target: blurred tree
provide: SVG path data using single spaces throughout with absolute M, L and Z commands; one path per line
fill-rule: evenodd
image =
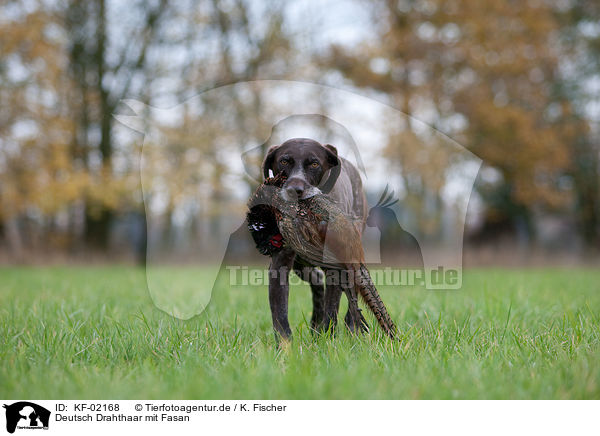
M 71 119 L 72 109 L 68 103 L 71 97 L 72 81 L 64 72 L 69 64 L 64 52 L 60 23 L 53 8 L 32 11 L 18 2 L 6 2 L 0 8 L 0 221 L 14 258 L 22 258 L 25 246 L 36 249 L 56 235 L 52 232 L 64 222 L 64 204 L 74 201 L 81 195 L 86 181 L 86 174 L 76 171 L 71 162 L 69 144 L 75 128 Z M 36 232 L 40 228 L 45 228 L 46 232 Z M 53 240 L 60 245 L 65 241 Z
M 0 96 L 2 103 L 0 110 L 0 229 L 16 252 L 32 244 L 22 236 L 67 237 L 63 244 L 83 238 L 87 246 L 105 250 L 109 240 L 111 225 L 115 214 L 140 209 L 138 161 L 140 138 L 117 131 L 113 117 L 122 98 L 134 98 L 150 105 L 174 105 L 205 90 L 232 82 L 256 79 L 261 74 L 281 78 L 289 69 L 285 59 L 290 47 L 283 28 L 283 6 L 274 0 L 258 3 L 247 0 L 221 1 L 212 0 L 169 3 L 164 0 L 138 0 L 131 2 L 96 0 L 85 2 L 70 0 L 48 2 L 39 0 L 25 4 L 16 0 L 0 3 Z M 259 127 L 246 119 L 261 110 L 260 93 L 249 96 L 231 96 L 239 106 L 235 119 L 219 120 L 219 114 L 185 110 L 178 128 L 189 129 L 198 123 L 198 117 L 213 117 L 230 136 L 231 145 L 239 152 L 245 145 L 245 138 Z M 214 163 L 207 172 L 211 178 L 208 194 L 219 197 L 223 178 L 227 176 L 227 164 L 220 149 L 224 144 L 204 135 L 185 138 L 174 130 L 168 133 L 174 141 L 173 163 L 184 162 L 185 174 L 194 172 L 180 148 L 201 150 L 200 156 Z M 174 205 L 183 200 L 181 195 L 167 200 Z M 219 107 L 219 101 L 205 101 L 206 106 Z M 35 232 L 23 227 L 32 222 Z M 215 211 L 203 211 L 205 218 Z M 55 221 L 60 223 L 60 229 L 53 228 Z
M 533 211 L 566 210 L 573 198 L 572 193 L 564 184 L 564 176 L 572 173 L 573 167 L 571 148 L 578 136 L 587 131 L 587 126 L 574 112 L 571 97 L 557 91 L 564 80 L 560 72 L 560 56 L 564 47 L 560 45 L 559 34 L 561 26 L 554 3 L 541 1 L 515 2 L 507 0 L 496 2 L 482 2 L 474 0 L 455 0 L 399 1 L 383 0 L 375 3 L 375 30 L 380 32 L 374 42 L 352 49 L 333 46 L 324 63 L 339 70 L 359 87 L 371 88 L 391 96 L 391 103 L 409 115 L 420 119 L 452 136 L 484 160 L 485 164 L 496 169 L 498 177 L 480 190 L 488 199 L 486 218 L 487 223 L 529 223 Z M 402 167 L 402 161 L 395 158 L 394 163 Z
M 80 163 L 90 175 L 94 175 L 86 200 L 85 221 L 85 232 L 87 243 L 105 249 L 108 242 L 111 221 L 118 199 L 115 195 L 119 192 L 109 188 L 119 177 L 113 169 L 113 115 L 120 100 L 150 85 L 151 79 L 143 73 L 147 65 L 147 54 L 159 33 L 160 21 L 166 15 L 167 1 L 139 1 L 128 4 L 127 10 L 121 10 L 119 5 L 114 5 L 113 15 L 109 17 L 107 0 L 98 0 L 83 2 L 72 0 L 64 4 L 65 23 L 68 39 L 71 77 L 76 84 L 78 109 L 76 138 L 73 145 L 74 159 Z M 118 26 L 118 30 L 110 32 L 109 26 Z M 136 79 L 138 84 L 135 90 L 130 89 Z M 100 157 L 94 163 L 93 157 Z
M 588 244 L 596 248 L 600 247 L 600 110 L 597 105 L 600 100 L 600 22 L 600 5 L 597 1 L 577 0 L 569 4 L 569 6 L 559 11 L 558 17 L 562 24 L 561 41 L 564 46 L 563 61 L 566 65 L 564 75 L 566 80 L 559 91 L 574 102 L 574 112 L 572 116 L 581 119 L 586 119 L 592 124 L 592 129 L 582 129 L 578 131 L 576 139 L 570 146 L 573 157 L 573 165 L 568 182 L 572 180 L 576 193 L 576 203 L 574 208 L 580 233 Z

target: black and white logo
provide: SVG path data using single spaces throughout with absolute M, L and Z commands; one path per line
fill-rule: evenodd
M 7 405 L 2 405 L 6 410 L 6 430 L 10 433 L 14 433 L 16 429 L 48 429 L 51 412 L 45 408 L 31 402 L 22 401 Z

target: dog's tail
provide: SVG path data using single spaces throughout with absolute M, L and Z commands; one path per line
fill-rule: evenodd
M 363 299 L 371 311 L 372 311 L 381 327 L 389 337 L 393 339 L 396 332 L 396 328 L 377 290 L 365 265 L 361 263 L 359 267 L 355 271 L 355 285 Z

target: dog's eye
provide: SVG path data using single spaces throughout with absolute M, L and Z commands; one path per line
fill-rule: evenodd
M 283 159 L 279 161 L 280 165 L 284 166 L 288 165 L 288 161 L 287 159 Z
M 313 168 L 318 168 L 320 166 L 318 162 L 312 162 L 310 166 Z

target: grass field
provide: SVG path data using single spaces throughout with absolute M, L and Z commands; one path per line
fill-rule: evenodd
M 401 340 L 393 344 L 378 332 L 356 338 L 339 329 L 336 337 L 313 338 L 306 325 L 311 311 L 309 289 L 299 285 L 291 290 L 290 320 L 295 336 L 292 345 L 280 349 L 273 338 L 266 287 L 221 289 L 204 314 L 187 321 L 176 320 L 155 308 L 148 295 L 143 270 L 123 267 L 62 268 L 0 268 L 0 398 L 59 399 L 161 398 L 184 399 L 320 399 L 509 398 L 513 399 L 600 398 L 600 270 L 474 270 L 465 273 L 463 290 L 448 292 L 381 288 L 382 296 L 399 326 Z

